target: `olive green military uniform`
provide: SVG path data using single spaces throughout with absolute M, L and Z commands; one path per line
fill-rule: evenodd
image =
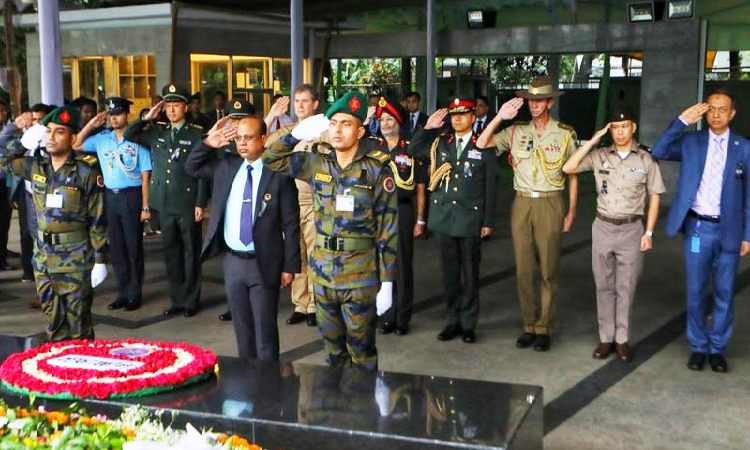
M 414 134 L 408 152 L 430 161 L 430 205 L 427 227 L 436 233 L 440 247 L 442 266 L 442 275 L 447 301 L 447 326 L 460 326 L 463 330 L 474 331 L 479 311 L 479 274 L 481 231 L 483 227 L 493 228 L 495 220 L 497 159 L 493 152 L 485 152 L 476 147 L 477 136 L 470 131 L 462 137 L 450 132 L 439 136 L 437 130 L 420 129 Z M 461 148 L 458 153 L 459 139 Z
M 153 168 L 150 184 L 149 207 L 158 211 L 165 253 L 165 260 L 170 289 L 172 306 L 194 311 L 198 308 L 200 299 L 201 274 L 200 255 L 202 235 L 200 223 L 194 222 L 195 207 L 206 207 L 209 181 L 190 177 L 184 170 L 185 162 L 192 146 L 202 140 L 204 132 L 202 127 L 193 123 L 185 122 L 174 134 L 172 125 L 168 123 L 156 122 L 149 128 L 145 128 L 148 122 L 139 119 L 130 124 L 125 131 L 124 135 L 126 139 L 150 148 Z
M 295 152 L 294 147 L 299 141 L 289 134 L 282 137 L 263 154 L 263 163 L 268 168 L 308 182 L 312 189 L 316 231 L 316 245 L 308 261 L 309 273 L 313 280 L 317 307 L 316 316 L 324 342 L 328 363 L 334 365 L 352 365 L 370 369 L 377 369 L 377 353 L 375 345 L 376 314 L 375 301 L 380 282 L 394 281 L 396 270 L 397 220 L 395 183 L 388 161 L 388 155 L 378 150 L 368 151 L 361 142 L 350 166 L 342 167 L 338 164 L 335 152 L 328 144 L 320 143 L 312 147 L 311 152 Z M 329 109 L 327 116 L 347 110 L 338 109 L 343 103 L 366 109 L 366 100 L 361 95 L 347 94 Z
M 37 292 L 44 312 L 47 316 L 47 335 L 50 342 L 71 339 L 94 339 L 94 332 L 91 317 L 93 290 L 91 286 L 91 271 L 95 263 L 105 263 L 106 235 L 106 223 L 104 209 L 104 185 L 97 158 L 89 155 L 77 156 L 71 151 L 68 160 L 55 171 L 49 158 L 23 157 L 24 147 L 20 146 L 9 155 L 0 155 L 0 167 L 9 167 L 14 174 L 31 182 L 38 229 L 38 234 L 35 240 L 33 265 L 35 274 Z M 65 115 L 65 108 L 57 108 L 51 115 L 61 109 Z
M 565 202 L 562 195 L 566 180 L 561 166 L 575 150 L 577 137 L 575 131 L 569 126 L 550 118 L 543 135 L 538 135 L 532 122 L 518 122 L 496 134 L 493 139 L 499 154 L 509 151 L 508 159 L 514 171 L 514 187 L 516 194 L 511 211 L 511 230 L 516 262 L 518 294 L 520 300 L 524 331 L 535 334 L 549 334 L 555 320 L 555 297 L 558 285 L 563 220 L 565 216 Z M 534 297 L 534 275 L 537 258 L 541 274 L 541 308 Z
M 644 253 L 640 251 L 640 239 L 644 232 L 643 218 L 647 195 L 662 194 L 665 188 L 658 165 L 647 151 L 639 148 L 635 141 L 628 154 L 623 160 L 612 145 L 597 149 L 587 154 L 577 168 L 577 172 L 594 171 L 597 189 L 597 216 L 592 225 L 592 267 L 597 290 L 597 305 L 600 343 L 627 343 L 629 339 L 629 314 L 635 295 L 638 278 L 642 270 Z

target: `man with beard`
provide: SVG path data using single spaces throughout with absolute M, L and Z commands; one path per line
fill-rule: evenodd
M 98 114 L 88 122 L 79 133 L 74 149 L 97 155 L 101 166 L 106 190 L 106 211 L 108 227 L 108 237 L 112 263 L 117 280 L 117 298 L 108 305 L 109 309 L 123 309 L 130 311 L 140 308 L 142 299 L 142 288 L 144 272 L 143 240 L 143 222 L 150 219 L 149 190 L 152 165 L 149 150 L 137 144 L 124 139 L 123 135 L 128 123 L 129 106 L 133 103 L 122 97 L 110 97 L 105 100 L 107 111 Z M 92 131 L 104 125 L 107 115 L 112 128 L 89 137 Z

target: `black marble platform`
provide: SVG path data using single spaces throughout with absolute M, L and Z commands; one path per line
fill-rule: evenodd
M 218 431 L 239 433 L 265 448 L 292 450 L 336 449 L 543 449 L 543 401 L 542 388 L 535 386 L 476 381 L 387 372 L 368 372 L 352 368 L 341 369 L 299 364 L 261 364 L 256 361 L 219 357 L 219 374 L 205 382 L 168 393 L 124 401 L 106 401 L 88 400 L 79 403 L 90 411 L 116 415 L 124 404 L 137 403 L 176 414 L 175 424 L 181 426 L 188 422 L 199 427 L 210 427 Z M 33 339 L 0 337 L 0 361 L 12 353 L 39 344 Z M 27 404 L 29 399 L 0 389 L 0 397 L 12 404 Z M 39 400 L 49 408 L 66 407 L 69 402 Z

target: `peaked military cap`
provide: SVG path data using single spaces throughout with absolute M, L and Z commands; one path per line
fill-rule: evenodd
M 80 121 L 80 113 L 76 107 L 72 105 L 66 105 L 56 108 L 49 113 L 42 119 L 41 124 L 46 126 L 50 123 L 66 126 L 70 128 L 74 131 L 77 131 Z
M 255 114 L 255 109 L 254 105 L 249 102 L 245 100 L 239 99 L 235 99 L 228 103 L 227 110 L 227 116 L 234 118 L 239 118 L 244 117 Z
M 376 109 L 376 117 L 380 118 L 383 113 L 387 113 L 394 117 L 397 122 L 402 126 L 407 116 L 407 113 L 403 106 L 399 103 L 390 98 L 380 97 Z
M 448 112 L 452 114 L 457 114 L 473 112 L 475 107 L 474 101 L 468 100 L 463 100 L 457 97 L 448 105 Z
M 192 97 L 188 89 L 183 86 L 173 83 L 165 85 L 162 91 L 163 102 L 180 102 L 189 103 L 189 99 Z
M 367 115 L 367 100 L 363 94 L 357 91 L 350 91 L 344 95 L 330 106 L 325 115 L 329 119 L 335 114 L 340 112 L 357 117 L 360 121 L 364 121 Z
M 628 120 L 636 122 L 635 116 L 632 112 L 627 106 L 623 105 L 617 105 L 610 113 L 609 118 L 609 122 L 616 122 Z
M 105 99 L 105 103 L 107 107 L 107 113 L 110 115 L 114 115 L 124 113 L 129 113 L 129 106 L 134 103 L 122 97 L 109 97 Z

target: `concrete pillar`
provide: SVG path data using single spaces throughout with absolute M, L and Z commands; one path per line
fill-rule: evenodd
M 303 83 L 304 40 L 303 13 L 303 0 L 291 0 L 290 10 L 291 28 L 291 82 L 292 90 Z M 290 107 L 290 113 L 295 121 L 294 109 Z
M 426 100 L 426 112 L 429 114 L 436 110 L 437 98 L 437 82 L 435 64 L 436 42 L 434 19 L 434 12 L 435 0 L 427 0 L 426 16 L 426 90 L 425 94 Z
M 40 48 L 40 62 L 42 102 L 46 104 L 62 105 L 64 97 L 63 93 L 61 39 L 60 34 L 58 0 L 45 0 L 37 2 L 38 12 L 39 44 Z

